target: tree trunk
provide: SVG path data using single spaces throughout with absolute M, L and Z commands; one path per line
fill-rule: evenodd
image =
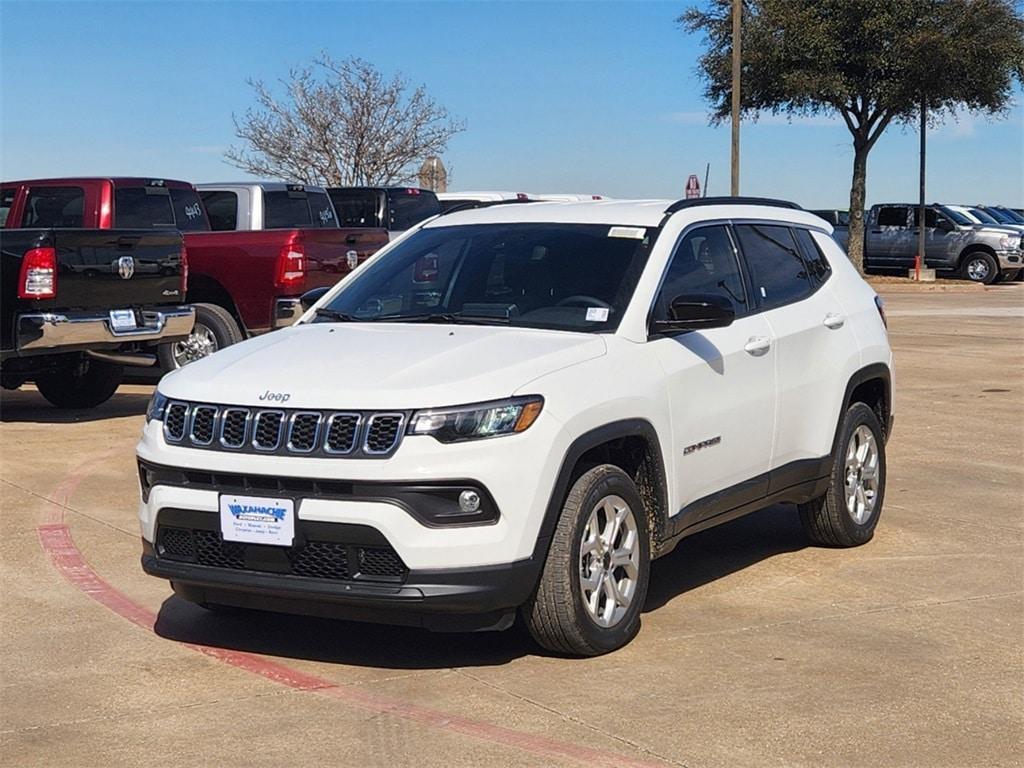
M 864 212 L 867 158 L 871 147 L 865 143 L 855 140 L 854 145 L 855 152 L 850 196 L 848 238 L 847 250 L 851 261 L 860 273 L 864 274 L 864 250 L 865 228 Z

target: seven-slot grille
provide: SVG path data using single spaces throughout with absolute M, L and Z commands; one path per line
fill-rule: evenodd
M 166 408 L 163 430 L 166 440 L 171 443 L 192 447 L 255 453 L 299 454 L 321 456 L 363 458 L 384 458 L 394 453 L 401 441 L 408 416 L 402 412 L 364 412 L 267 409 L 191 403 L 172 401 Z

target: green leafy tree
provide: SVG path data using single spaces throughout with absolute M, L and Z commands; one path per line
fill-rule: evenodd
M 961 109 L 996 116 L 1009 110 L 1015 82 L 1024 82 L 1024 17 L 1012 0 L 744 0 L 742 19 L 741 110 L 749 118 L 765 112 L 795 116 L 839 114 L 852 135 L 854 154 L 850 204 L 849 257 L 862 269 L 865 189 L 868 155 L 890 123 L 918 120 L 923 99 L 933 125 Z M 731 97 L 731 0 L 712 0 L 686 11 L 678 20 L 686 31 L 704 33 L 706 49 L 699 62 L 714 123 L 729 118 Z

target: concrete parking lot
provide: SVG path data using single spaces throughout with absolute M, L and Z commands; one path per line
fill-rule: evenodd
M 0 763 L 8 765 L 128 766 L 154 760 L 175 765 L 548 766 L 552 765 L 751 766 L 1004 766 L 1024 764 L 1024 415 L 1024 286 L 887 294 L 898 386 L 885 507 L 875 540 L 855 551 L 808 548 L 792 507 L 777 507 L 688 539 L 656 565 L 640 636 L 621 652 L 585 661 L 542 655 L 524 633 L 435 635 L 416 630 L 261 614 L 215 615 L 171 597 L 167 584 L 141 574 L 135 513 L 137 488 L 133 449 L 152 387 L 127 386 L 101 409 L 67 414 L 53 409 L 31 388 L 2 394 L 2 504 L 7 533 L 0 543 L 2 577 Z

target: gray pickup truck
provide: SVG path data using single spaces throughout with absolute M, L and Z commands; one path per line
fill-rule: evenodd
M 925 265 L 945 274 L 987 284 L 1002 280 L 1013 280 L 1024 266 L 1024 252 L 1021 233 L 1011 228 L 976 224 L 962 214 L 943 205 L 931 204 L 925 210 Z M 901 270 L 913 268 L 918 246 L 918 206 L 910 203 L 874 205 L 867 214 L 865 224 L 864 266 L 866 271 Z

